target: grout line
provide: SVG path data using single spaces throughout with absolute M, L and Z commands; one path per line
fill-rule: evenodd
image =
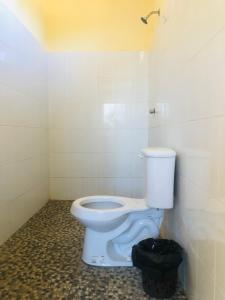
M 180 121 L 172 123 L 169 123 L 169 124 L 165 122 L 164 124 L 155 125 L 149 126 L 151 130 L 151 128 L 152 128 L 173 127 L 177 127 L 182 126 L 189 123 L 192 123 L 200 121 L 208 120 L 212 119 L 212 120 L 220 118 L 225 118 L 225 113 L 221 114 L 210 116 L 201 117 L 196 119 L 188 119 L 184 121 Z
M 207 41 L 203 43 L 200 47 L 189 59 L 190 60 L 194 59 L 195 57 L 199 55 L 204 48 L 215 39 L 217 38 L 217 36 L 225 30 L 225 25 L 223 26 L 212 35 Z
M 38 155 L 36 156 L 32 156 L 22 159 L 11 161 L 10 160 L 3 163 L 0 163 L 0 168 L 4 167 L 5 166 L 10 165 L 14 164 L 13 165 L 29 160 L 36 160 L 42 158 L 48 158 L 47 154 L 46 156 L 44 155 Z
M 140 179 L 144 179 L 144 177 L 55 177 L 49 176 L 49 179 L 94 179 L 92 180 L 99 179 L 127 179 L 131 180 L 136 179 L 134 180 Z
M 6 124 L 2 123 L 4 124 L 0 124 L 0 127 L 7 127 L 18 128 L 16 127 L 23 128 L 30 128 L 37 129 L 35 128 L 40 129 L 47 129 L 47 127 L 38 126 L 28 125 L 24 125 L 10 124 L 4 123 Z

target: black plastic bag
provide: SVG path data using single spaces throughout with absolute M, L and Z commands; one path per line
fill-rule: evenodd
M 162 239 L 147 239 L 142 241 L 136 245 L 132 249 L 132 257 L 133 265 L 141 269 L 142 271 L 142 275 L 143 287 L 146 293 L 152 297 L 159 298 L 167 298 L 172 297 L 176 290 L 177 280 L 177 275 L 178 267 L 182 261 L 182 248 L 175 241 Z

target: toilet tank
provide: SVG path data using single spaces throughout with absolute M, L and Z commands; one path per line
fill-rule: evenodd
M 165 209 L 169 209 L 173 208 L 174 188 L 174 179 L 175 161 L 176 153 L 174 150 L 167 148 L 154 148 L 146 148 L 142 150 L 145 162 L 145 195 L 146 203 L 149 207 L 156 208 Z

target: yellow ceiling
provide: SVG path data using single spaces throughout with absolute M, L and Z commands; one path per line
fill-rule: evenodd
M 152 16 L 149 25 L 144 25 L 140 20 L 140 16 L 146 15 L 150 11 L 160 8 L 162 10 L 163 0 L 62 0 L 4 0 L 5 4 L 12 9 L 18 17 L 49 50 L 56 51 L 63 51 L 82 50 L 87 51 L 91 50 L 96 51 L 103 51 L 126 50 L 130 51 L 147 50 L 152 46 L 153 36 L 159 19 L 157 15 Z

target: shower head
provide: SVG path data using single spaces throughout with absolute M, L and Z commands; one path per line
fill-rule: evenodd
M 141 17 L 141 21 L 145 24 L 148 24 L 148 21 L 146 17 Z
M 160 15 L 160 8 L 159 10 L 153 11 L 152 11 L 146 16 L 145 17 L 141 17 L 141 21 L 145 24 L 148 24 L 148 19 L 152 16 L 150 15 L 157 14 L 159 17 Z

